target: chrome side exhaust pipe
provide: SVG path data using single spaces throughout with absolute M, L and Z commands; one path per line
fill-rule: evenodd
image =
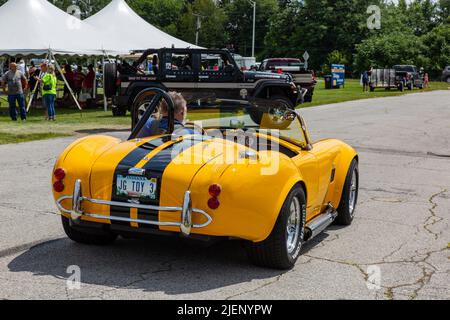
M 306 234 L 305 241 L 311 240 L 312 239 L 324 231 L 327 227 L 333 223 L 336 218 L 338 214 L 336 210 L 330 205 L 328 210 L 324 213 L 315 218 L 306 225 Z

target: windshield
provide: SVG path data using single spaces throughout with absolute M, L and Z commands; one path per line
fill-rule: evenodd
M 169 127 L 169 116 L 160 113 L 157 107 L 149 118 L 140 120 L 144 123 L 137 137 L 142 138 L 167 134 L 173 134 L 179 136 L 200 135 L 206 138 L 224 138 L 235 137 L 240 134 L 248 136 L 269 136 L 293 145 L 302 148 L 307 146 L 307 140 L 303 132 L 301 119 L 296 112 L 282 105 L 275 102 L 257 102 L 250 104 L 233 103 L 223 101 L 200 105 L 189 105 L 187 108 L 187 114 L 178 119 L 175 110 L 174 129 L 172 133 Z

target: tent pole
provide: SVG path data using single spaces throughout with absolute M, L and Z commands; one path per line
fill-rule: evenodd
M 36 91 L 39 85 L 39 81 L 38 83 L 37 81 L 33 89 L 31 97 L 28 103 L 27 109 L 27 113 L 28 113 L 33 101 L 35 94 Z M 46 57 L 45 55 L 44 61 L 48 59 L 49 54 L 47 51 Z M 42 74 L 42 69 L 40 69 L 39 78 L 41 78 Z
M 74 93 L 67 80 L 53 52 L 51 51 L 50 50 L 50 54 L 52 58 L 55 62 L 55 64 L 64 81 L 64 82 L 68 89 L 79 110 L 82 111 L 82 109 L 77 99 L 74 94 Z
M 103 55 L 102 62 L 102 66 L 103 74 L 102 72 L 103 80 L 103 95 L 104 107 L 104 111 L 107 112 L 108 110 L 108 103 L 107 98 L 105 92 L 105 58 Z
M 97 92 L 97 58 L 94 58 L 94 73 L 95 75 L 94 80 L 94 84 L 93 97 L 96 104 Z

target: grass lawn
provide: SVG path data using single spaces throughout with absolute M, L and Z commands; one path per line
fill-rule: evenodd
M 57 109 L 56 113 L 57 122 L 49 122 L 44 120 L 44 109 L 31 109 L 26 122 L 22 123 L 20 120 L 14 123 L 10 120 L 6 102 L 2 101 L 0 112 L 0 144 L 15 143 L 36 140 L 49 139 L 57 137 L 95 133 L 99 133 L 107 131 L 125 130 L 130 128 L 130 117 L 113 117 L 110 111 L 106 113 L 101 110 L 85 110 L 81 113 L 76 109 Z
M 96 133 L 100 133 L 110 131 L 129 130 L 131 123 L 130 116 L 124 117 L 113 117 L 111 111 L 105 112 L 99 109 L 95 110 L 85 110 L 81 113 L 76 109 L 65 109 L 57 108 L 57 122 L 49 122 L 44 120 L 44 110 L 40 109 L 31 109 L 26 123 L 19 122 L 14 123 L 10 120 L 8 112 L 7 103 L 2 95 L 0 102 L 0 145 L 5 144 L 55 138 L 58 137 Z M 378 89 L 374 92 L 370 93 L 363 93 L 362 88 L 357 80 L 347 80 L 346 87 L 342 89 L 324 90 L 324 81 L 319 81 L 314 95 L 313 102 L 302 105 L 302 107 L 310 107 L 314 106 L 376 97 L 397 96 L 403 94 L 409 94 L 411 91 L 400 92 L 396 90 L 387 91 L 382 89 Z M 417 89 L 413 91 L 415 93 L 433 90 L 448 90 L 450 86 L 446 83 L 440 82 L 431 82 L 430 89 L 422 90 Z M 191 114 L 189 118 L 191 121 L 205 119 L 205 114 L 197 115 Z
M 317 85 L 315 90 L 312 103 L 306 103 L 300 106 L 303 108 L 326 104 L 330 104 L 348 101 L 380 97 L 399 96 L 399 95 L 437 90 L 449 90 L 450 86 L 444 82 L 430 82 L 430 88 L 422 90 L 416 89 L 412 91 L 405 90 L 404 92 L 401 92 L 396 89 L 387 90 L 383 89 L 377 89 L 373 92 L 365 93 L 362 89 L 359 80 L 352 80 L 346 80 L 346 84 L 345 88 L 339 89 L 326 90 L 325 87 L 324 81 L 320 80 Z

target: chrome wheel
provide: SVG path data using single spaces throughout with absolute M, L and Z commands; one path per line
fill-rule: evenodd
M 356 204 L 357 194 L 358 185 L 357 176 L 357 172 L 356 167 L 353 171 L 352 176 L 350 189 L 349 200 L 349 210 L 352 217 L 353 217 Z
M 150 102 L 145 102 L 141 104 L 137 110 L 137 121 L 140 121 L 143 116 L 148 108 L 150 107 L 152 101 L 148 101 Z M 156 116 L 159 112 L 159 108 L 157 107 L 152 115 L 152 117 L 156 117 Z
M 285 119 L 284 120 L 285 116 L 286 110 L 285 108 L 275 107 L 276 108 L 271 108 L 269 111 L 270 119 L 273 125 L 279 125 L 283 123 L 284 123 Z
M 151 101 L 150 102 L 146 102 L 140 105 L 137 111 L 137 119 L 139 122 L 150 105 Z
M 287 223 L 286 238 L 286 242 L 288 253 L 291 254 L 294 252 L 297 246 L 300 233 L 301 219 L 301 209 L 300 202 L 297 197 L 294 197 L 290 205 L 290 214 Z

